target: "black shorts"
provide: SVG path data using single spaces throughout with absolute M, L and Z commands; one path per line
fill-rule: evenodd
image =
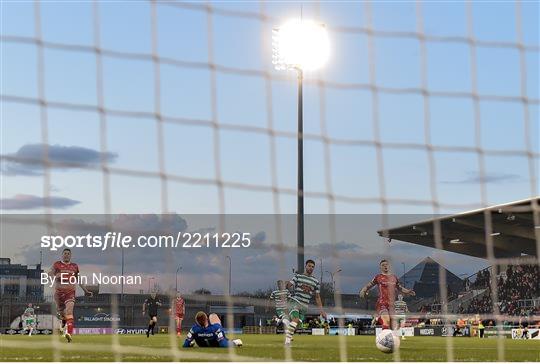
M 152 319 L 154 317 L 158 318 L 157 317 L 157 312 L 149 312 L 148 314 L 150 319 Z

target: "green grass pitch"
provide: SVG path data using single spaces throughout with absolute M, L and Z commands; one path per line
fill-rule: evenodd
M 84 335 L 74 336 L 74 343 L 68 344 L 59 336 L 0 336 L 0 361 L 172 361 L 176 358 L 171 355 L 171 343 L 178 348 L 176 359 L 187 361 L 227 361 L 231 359 L 238 361 L 249 360 L 278 361 L 286 359 L 282 335 L 237 335 L 243 340 L 244 346 L 233 351 L 239 356 L 231 358 L 228 349 L 214 348 L 180 348 L 183 340 L 163 334 L 147 338 L 142 335 Z M 290 352 L 294 361 L 340 361 L 339 336 L 310 336 L 296 335 Z M 446 361 L 448 357 L 446 337 L 410 337 L 401 343 L 399 358 L 403 361 Z M 498 359 L 497 339 L 459 338 L 450 338 L 455 361 L 494 361 Z M 373 336 L 342 337 L 347 347 L 347 361 L 392 361 L 396 358 L 391 354 L 383 354 L 376 349 Z M 518 340 L 502 339 L 504 350 L 504 361 L 540 361 L 540 340 Z M 117 340 L 116 347 L 120 353 L 114 355 L 111 349 L 113 340 Z M 58 350 L 53 350 L 54 345 Z

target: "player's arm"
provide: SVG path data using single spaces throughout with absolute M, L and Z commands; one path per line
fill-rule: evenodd
M 48 269 L 47 274 L 51 277 L 52 277 L 56 278 L 58 271 L 56 267 L 56 263 L 53 263 L 53 264 L 49 270 Z
M 401 292 L 407 295 L 414 296 L 416 296 L 416 294 L 414 290 L 410 289 L 409 289 L 402 287 L 401 290 Z
M 84 292 L 86 297 L 87 296 L 91 297 L 93 296 L 93 292 L 92 292 L 86 288 L 86 286 L 81 283 L 79 285 Z M 78 266 L 74 276 L 78 277 L 80 273 L 78 268 Z
M 366 286 L 364 286 L 359 292 L 359 294 L 361 298 L 364 298 L 367 294 L 373 287 L 377 285 L 376 278 L 375 276 Z
M 145 315 L 146 309 L 147 300 L 146 299 L 143 303 L 142 310 L 143 317 Z
M 183 345 L 184 348 L 188 348 L 194 346 L 194 332 L 192 327 L 188 333 Z
M 323 308 L 322 301 L 320 297 L 320 293 L 318 292 L 315 293 L 315 298 L 316 304 L 322 317 L 327 318 L 327 315 Z
M 404 294 L 414 296 L 417 294 L 412 289 L 408 289 L 404 287 L 400 284 L 399 279 L 396 284 L 398 289 L 399 290 Z
M 216 325 L 216 330 L 215 332 L 217 340 L 219 347 L 227 347 L 234 346 L 238 347 L 243 345 L 242 341 L 239 339 L 230 340 L 226 338 L 226 337 L 222 330 L 220 325 Z
M 93 295 L 93 292 L 87 289 L 86 285 L 80 284 L 79 285 L 84 292 L 85 296 L 90 297 L 94 296 Z
M 234 344 L 230 343 L 228 339 L 226 338 L 222 332 L 217 332 L 217 339 L 219 347 L 225 347 L 234 346 Z
M 87 289 L 85 285 L 81 284 L 78 286 L 80 286 L 83 291 L 84 291 L 86 297 L 87 296 L 91 297 L 93 296 L 93 292 Z
M 296 273 L 291 280 L 286 283 L 286 289 L 291 290 L 296 286 L 298 278 Z

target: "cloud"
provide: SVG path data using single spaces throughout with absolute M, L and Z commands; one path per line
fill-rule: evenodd
M 68 198 L 56 196 L 49 196 L 48 201 L 43 197 L 35 196 L 33 195 L 19 194 L 11 198 L 4 198 L 0 199 L 0 209 L 5 210 L 25 210 L 38 209 L 47 206 L 57 209 L 65 209 L 76 205 L 80 203 L 80 201 L 74 200 Z
M 481 175 L 477 172 L 467 172 L 466 177 L 459 180 L 453 180 L 455 181 L 448 180 L 441 182 L 447 184 L 477 184 L 484 183 L 499 184 L 517 182 L 521 180 L 520 176 L 516 174 L 504 173 L 488 173 L 484 174 L 483 181 Z
M 118 156 L 116 153 L 103 153 L 93 149 L 75 146 L 69 146 L 38 144 L 25 144 L 17 152 L 10 154 L 3 155 L 2 159 L 6 161 L 2 165 L 2 173 L 6 175 L 14 175 L 37 176 L 42 175 L 46 160 L 51 164 L 50 168 L 65 170 L 77 168 L 93 168 L 99 165 L 104 158 L 108 163 L 115 162 Z M 48 149 L 48 156 L 46 159 L 45 150 Z

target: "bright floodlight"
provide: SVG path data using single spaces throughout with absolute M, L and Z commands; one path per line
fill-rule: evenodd
M 273 51 L 273 63 L 278 70 L 289 69 L 314 70 L 321 67 L 327 60 L 329 56 L 329 41 L 327 32 L 325 26 L 312 21 L 300 20 L 294 20 L 289 22 L 278 28 L 273 30 L 273 37 L 272 41 Z

